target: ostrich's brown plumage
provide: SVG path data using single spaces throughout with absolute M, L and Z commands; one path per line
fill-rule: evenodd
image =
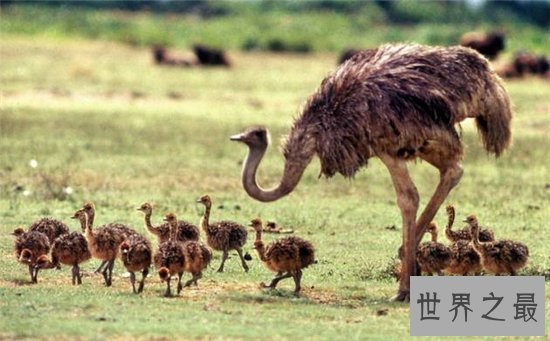
M 429 152 L 432 148 L 452 148 L 457 154 L 462 155 L 463 149 L 454 125 L 468 117 L 475 117 L 487 150 L 498 155 L 509 145 L 511 136 L 509 124 L 511 113 L 505 90 L 486 60 L 476 52 L 460 47 L 438 48 L 415 45 L 384 45 L 375 52 L 365 51 L 357 54 L 323 81 L 320 88 L 308 99 L 301 116 L 297 119 L 284 147 L 285 158 L 296 154 L 295 149 L 300 148 L 311 138 L 315 144 L 315 150 L 321 161 L 321 172 L 329 178 L 338 172 L 347 177 L 353 176 L 359 168 L 367 164 L 368 158 L 384 153 L 397 158 L 413 158 Z M 498 128 L 497 132 L 490 128 Z
M 26 232 L 21 229 L 17 229 L 11 234 L 16 237 L 14 244 L 15 255 L 18 261 L 28 265 L 32 283 L 37 283 L 38 270 L 35 266 L 39 257 L 48 254 L 50 250 L 50 243 L 46 234 L 36 231 L 32 231 Z
M 93 257 L 94 257 L 103 261 L 103 263 L 99 270 L 100 270 L 104 278 L 106 286 L 111 286 L 112 282 L 112 272 L 115 260 L 118 254 L 120 245 L 125 239 L 123 235 L 120 231 L 108 225 L 93 229 L 85 209 L 79 209 L 72 217 L 72 219 L 78 219 L 85 234 L 88 243 L 88 247 Z
M 198 285 L 197 281 L 202 277 L 202 271 L 207 268 L 212 258 L 212 254 L 211 250 L 199 241 L 187 241 L 181 243 L 181 246 L 184 258 L 184 271 L 192 274 L 192 278 L 185 283 L 185 287 L 193 284 Z M 164 219 L 169 226 L 170 231 L 177 231 L 178 223 L 176 216 L 173 214 L 167 214 Z
M 252 226 L 256 232 L 256 239 L 254 245 L 260 258 L 267 268 L 278 274 L 267 287 L 271 288 L 275 288 L 278 282 L 282 279 L 287 278 L 292 276 L 295 281 L 295 289 L 294 293 L 298 295 L 301 288 L 300 283 L 303 269 L 314 263 L 315 259 L 315 251 L 313 246 L 310 242 L 298 237 L 292 236 L 279 239 L 265 246 L 261 238 L 262 228 L 262 221 L 257 218 L 252 220 L 250 226 Z
M 179 294 L 183 288 L 181 281 L 185 268 L 185 260 L 182 245 L 182 243 L 175 241 L 175 231 L 171 230 L 169 236 L 168 240 L 160 244 L 157 251 L 154 255 L 153 261 L 155 266 L 158 270 L 159 276 L 162 281 L 166 281 L 167 287 L 164 296 L 167 297 L 171 296 L 171 291 L 170 287 L 171 277 L 176 274 L 178 275 L 177 293 Z M 175 218 L 175 215 L 169 214 Z M 166 216 L 164 220 L 168 220 Z
M 209 219 L 212 202 L 208 195 L 203 195 L 197 202 L 202 203 L 205 207 L 205 212 L 201 220 L 200 224 L 206 235 L 208 245 L 215 250 L 221 251 L 223 252 L 221 264 L 217 271 L 219 272 L 223 272 L 225 262 L 228 256 L 228 252 L 231 250 L 236 250 L 240 258 L 243 269 L 247 272 L 249 270 L 242 253 L 242 248 L 245 244 L 247 240 L 247 231 L 245 227 L 235 222 L 229 221 L 222 221 L 211 223 Z
M 117 235 L 117 239 L 119 242 L 118 247 L 122 241 L 129 238 L 134 235 L 139 235 L 133 228 L 121 223 L 109 223 L 100 226 L 99 228 L 102 229 L 106 228 L 113 233 Z M 88 217 L 90 226 L 92 228 L 94 227 L 95 213 L 96 213 L 95 206 L 92 202 L 87 202 L 81 207 L 86 213 Z M 96 270 L 95 273 L 103 272 L 106 266 L 114 266 L 114 263 L 104 260 Z
M 151 222 L 152 210 L 152 205 L 149 203 L 144 203 L 137 209 L 145 214 L 145 225 L 148 231 L 157 236 L 159 243 L 169 240 L 170 230 L 169 225 L 166 223 L 160 224 L 162 225 L 153 226 Z M 184 242 L 187 241 L 198 241 L 200 234 L 199 230 L 197 226 L 187 221 L 179 220 L 177 224 L 176 235 L 176 241 Z
M 453 205 L 448 205 L 446 210 L 448 217 L 448 223 L 446 227 L 445 232 L 447 238 L 451 243 L 455 243 L 460 240 L 464 240 L 468 241 L 472 240 L 471 229 L 467 226 L 459 230 L 453 231 L 452 227 L 454 223 L 455 215 L 455 209 Z M 479 240 L 483 242 L 494 241 L 494 233 L 489 229 L 484 228 L 479 230 Z
M 434 221 L 427 226 L 427 232 L 431 234 L 431 240 L 420 244 L 416 253 L 416 259 L 419 265 L 421 272 L 427 273 L 429 275 L 436 273 L 439 275 L 443 275 L 443 271 L 450 264 L 451 258 L 451 252 L 449 248 L 441 243 L 437 242 L 437 226 Z
M 474 249 L 470 241 L 471 240 L 460 239 L 450 245 L 451 257 L 450 264 L 445 270 L 450 274 L 465 276 L 480 273 L 482 268 L 479 255 Z
M 480 257 L 483 268 L 488 272 L 496 275 L 507 274 L 515 276 L 519 270 L 526 266 L 529 256 L 529 252 L 528 247 L 524 244 L 516 241 L 508 240 L 501 240 L 489 242 L 480 242 L 478 234 L 479 228 L 476 215 L 469 215 L 465 221 L 470 225 L 474 237 L 472 241 L 473 247 Z
M 124 241 L 120 246 L 120 257 L 125 267 L 130 274 L 130 281 L 132 285 L 133 292 L 137 294 L 143 292 L 145 278 L 147 277 L 152 260 L 152 250 L 151 243 L 144 236 L 138 235 L 133 235 Z M 134 273 L 139 271 L 142 271 L 142 278 L 138 288 L 136 291 L 135 283 L 136 279 Z
M 51 218 L 44 217 L 40 219 L 29 226 L 28 231 L 36 231 L 44 233 L 48 238 L 51 244 L 60 236 L 64 235 L 69 233 L 69 229 L 66 224 L 58 220 Z
M 485 58 L 472 49 L 461 47 L 433 47 L 410 44 L 385 45 L 370 51 L 360 52 L 337 68 L 335 72 L 324 79 L 317 91 L 311 95 L 293 125 L 283 146 L 285 161 L 283 177 L 280 183 L 272 189 L 263 189 L 256 182 L 257 168 L 268 147 L 268 130 L 257 126 L 230 138 L 247 144 L 249 151 L 243 167 L 242 178 L 243 187 L 250 196 L 264 202 L 277 200 L 293 191 L 312 158 L 317 154 L 321 164 L 321 174 L 330 177 L 338 173 L 350 178 L 374 156 L 381 160 L 391 175 L 403 221 L 404 260 L 397 300 L 409 300 L 410 276 L 416 274 L 415 252 L 426 227 L 450 192 L 459 182 L 463 172 L 460 164 L 464 149 L 455 125 L 468 118 L 474 118 L 486 151 L 499 156 L 511 143 L 511 113 L 509 98 L 500 80 Z M 422 212 L 417 216 L 420 200 L 418 191 L 407 170 L 407 161 L 417 158 L 423 159 L 438 169 L 440 176 L 435 192 Z
M 52 247 L 51 259 L 52 266 L 58 266 L 60 263 L 72 266 L 72 283 L 73 285 L 82 283 L 82 279 L 79 265 L 84 262 L 88 261 L 91 257 L 91 255 L 86 238 L 80 232 L 71 232 L 70 234 L 66 234 L 56 239 Z

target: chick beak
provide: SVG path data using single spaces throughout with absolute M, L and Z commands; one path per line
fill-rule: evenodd
M 230 138 L 231 141 L 242 141 L 243 135 L 244 134 L 238 134 L 236 135 L 232 135 Z

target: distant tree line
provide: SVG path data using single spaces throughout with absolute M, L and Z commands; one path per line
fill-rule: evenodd
M 378 0 L 374 2 L 355 0 L 346 1 L 336 0 L 302 1 L 259 0 L 238 2 L 232 1 L 200 0 L 177 1 L 173 0 L 147 0 L 143 1 L 127 0 L 106 1 L 92 0 L 72 1 L 68 0 L 32 1 L 2 0 L 0 6 L 7 6 L 16 4 L 112 10 L 133 11 L 143 11 L 181 13 L 191 13 L 206 17 L 236 14 L 245 7 L 252 8 L 263 12 L 268 11 L 296 12 L 319 11 L 330 11 L 338 13 L 355 14 L 371 10 L 374 4 L 383 14 L 387 22 L 399 24 L 412 24 L 426 22 L 502 22 L 511 20 L 524 21 L 545 28 L 550 28 L 550 0 L 518 0 L 498 1 L 480 0 L 476 2 L 464 0 L 458 1 L 447 0 L 433 1 L 416 1 L 400 0 L 394 1 Z

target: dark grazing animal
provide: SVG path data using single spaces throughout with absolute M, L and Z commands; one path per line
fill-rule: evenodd
M 396 192 L 398 205 L 402 215 L 404 256 L 399 289 L 395 300 L 409 300 L 410 276 L 416 274 L 415 251 L 428 223 L 432 221 L 440 206 L 453 188 L 458 184 L 463 172 L 460 162 L 465 152 L 455 125 L 467 118 L 474 118 L 486 151 L 499 156 L 511 143 L 511 112 L 509 99 L 500 79 L 491 68 L 487 60 L 476 51 L 462 47 L 432 47 L 412 44 L 380 46 L 377 50 L 358 53 L 323 80 L 318 90 L 310 96 L 290 131 L 283 148 L 285 162 L 283 178 L 276 187 L 266 190 L 256 183 L 256 172 L 268 146 L 268 130 L 264 127 L 254 127 L 230 139 L 248 144 L 249 152 L 243 165 L 242 180 L 244 189 L 251 197 L 264 202 L 275 201 L 292 192 L 297 185 L 304 171 L 315 155 L 319 156 L 322 176 L 330 177 L 338 173 L 350 178 L 373 157 L 379 157 L 390 173 Z M 418 219 L 419 194 L 407 170 L 407 161 L 418 158 L 424 160 L 438 169 L 440 176 L 439 183 L 432 197 Z
M 521 52 L 516 54 L 512 62 L 505 65 L 502 69 L 498 70 L 500 76 L 507 78 L 520 78 L 531 75 L 538 75 L 544 78 L 550 77 L 550 64 L 548 58 L 543 55 L 539 56 L 526 52 Z
M 155 63 L 159 65 L 179 66 L 184 67 L 189 67 L 197 64 L 196 60 L 192 60 L 171 54 L 167 51 L 165 47 L 158 45 L 152 47 L 153 58 Z
M 230 67 L 231 63 L 230 62 L 223 51 L 202 45 L 194 45 L 193 50 L 198 60 L 201 65 L 210 66 L 223 66 Z
M 460 39 L 460 45 L 465 47 L 469 47 L 479 52 L 488 58 L 492 60 L 496 58 L 500 51 L 504 50 L 505 46 L 505 37 L 503 33 L 497 32 L 486 33 L 488 34 L 477 32 L 470 32 L 464 34 Z

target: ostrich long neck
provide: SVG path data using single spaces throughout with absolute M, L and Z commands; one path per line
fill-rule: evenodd
M 473 222 L 475 223 L 471 223 L 471 228 L 472 240 L 474 249 L 479 250 L 483 249 L 482 248 L 482 244 L 479 240 L 479 227 L 477 222 Z
M 88 214 L 87 212 L 87 218 L 86 218 L 91 229 L 93 226 L 95 215 L 95 207 L 93 210 L 92 208 Z
M 209 219 L 211 207 L 211 205 L 205 205 L 205 211 L 203 216 L 201 219 L 200 224 L 202 229 L 206 232 L 208 232 L 209 228 Z
M 453 236 L 452 225 L 453 227 L 455 217 L 455 213 L 454 209 L 450 209 L 448 212 L 448 220 L 447 225 L 445 231 L 445 233 L 448 238 L 452 238 Z
M 242 175 L 242 180 L 244 188 L 249 195 L 255 199 L 264 202 L 269 202 L 274 201 L 290 193 L 297 185 L 305 169 L 313 157 L 313 153 L 309 153 L 300 158 L 296 157 L 291 160 L 287 158 L 282 179 L 278 186 L 267 190 L 260 187 L 256 181 L 256 175 L 258 167 L 267 149 L 267 145 L 264 147 L 249 147 L 249 151 L 243 166 Z
M 175 220 L 171 220 L 169 223 L 169 240 L 174 241 L 178 240 L 177 239 L 176 237 L 177 233 L 177 221 Z
M 152 225 L 151 220 L 152 212 L 150 211 L 146 211 L 145 214 L 145 223 L 146 227 L 151 233 L 155 234 L 159 233 L 158 232 L 154 226 Z
M 437 242 L 437 231 L 430 231 L 431 237 L 431 241 L 433 242 Z
M 94 235 L 92 231 L 92 226 L 91 226 L 89 217 L 87 214 L 83 214 L 80 218 L 80 222 L 82 227 L 82 229 L 84 229 L 86 236 L 87 237 L 89 241 L 93 240 L 95 236 Z
M 254 244 L 254 245 L 261 260 L 265 262 L 267 259 L 265 255 L 265 248 L 261 238 L 261 230 L 256 230 L 256 238 Z

